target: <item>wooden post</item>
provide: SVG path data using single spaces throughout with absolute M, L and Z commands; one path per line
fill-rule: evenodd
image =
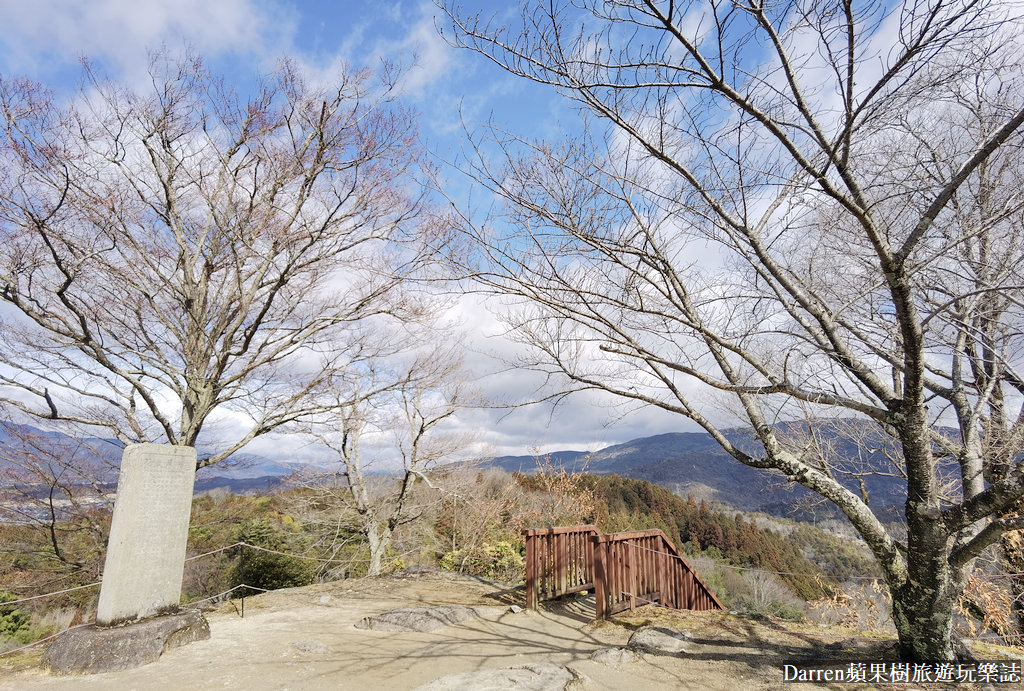
M 537 561 L 536 554 L 536 550 L 537 536 L 530 534 L 530 531 L 524 529 L 523 533 L 526 543 L 525 547 L 526 555 L 525 565 L 526 577 L 526 608 L 530 610 L 536 610 L 538 605 Z
M 629 593 L 635 593 L 636 589 L 635 576 L 634 548 L 632 541 L 626 541 L 621 545 L 624 547 L 623 552 L 624 574 L 623 582 L 620 590 L 628 590 Z
M 567 589 L 566 580 L 566 569 L 568 554 L 568 537 L 565 533 L 553 536 L 553 547 L 555 555 L 554 594 L 557 596 L 563 595 Z
M 607 543 L 602 541 L 600 535 L 593 535 L 590 540 L 593 557 L 593 572 L 595 603 L 595 612 L 597 620 L 607 618 L 608 609 L 607 594 L 608 590 L 606 570 Z
M 595 556 L 594 541 L 596 534 L 592 533 L 584 536 L 584 546 L 585 554 L 584 558 L 583 577 L 585 583 L 592 583 L 595 581 L 594 568 L 594 560 Z

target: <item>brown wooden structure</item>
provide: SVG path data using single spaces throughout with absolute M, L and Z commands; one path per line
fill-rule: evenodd
M 576 592 L 594 590 L 596 615 L 599 619 L 639 604 L 656 603 L 673 609 L 722 610 L 723 606 L 662 531 L 653 530 L 602 535 L 595 527 L 587 526 L 523 530 L 526 546 L 526 607 L 535 610 L 540 601 Z
M 535 610 L 540 600 L 552 599 L 567 594 L 594 589 L 594 572 L 593 539 L 601 534 L 594 525 L 524 530 L 526 548 L 526 608 Z

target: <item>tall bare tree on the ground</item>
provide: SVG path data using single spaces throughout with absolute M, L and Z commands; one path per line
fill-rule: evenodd
M 87 65 L 82 90 L 72 105 L 62 106 L 40 85 L 17 79 L 0 79 L 0 298 L 5 307 L 0 326 L 0 399 L 34 417 L 109 428 L 122 442 L 155 441 L 194 446 L 219 413 L 240 412 L 246 428 L 221 443 L 199 466 L 220 461 L 256 437 L 320 409 L 310 402 L 347 370 L 389 345 L 376 342 L 371 330 L 379 320 L 418 318 L 419 305 L 403 291 L 403 282 L 428 260 L 422 193 L 413 180 L 420 159 L 414 117 L 392 98 L 388 73 L 344 72 L 329 86 L 312 85 L 288 62 L 254 86 L 249 98 L 239 96 L 193 57 L 173 59 L 157 54 L 150 63 L 151 85 L 139 92 L 106 80 Z
M 300 505 L 297 511 L 321 542 L 320 550 L 333 556 L 346 545 L 346 533 L 357 532 L 366 543 L 369 553 L 367 576 L 383 573 L 396 529 L 421 517 L 423 493 L 415 488 L 431 485 L 430 477 L 445 461 L 468 460 L 464 455 L 471 440 L 464 435 L 446 430 L 443 425 L 472 400 L 458 354 L 451 347 L 418 354 L 401 367 L 383 365 L 336 401 L 331 413 L 307 429 L 320 443 L 337 454 L 337 467 L 302 478 L 303 490 L 294 497 Z
M 529 141 L 495 128 L 478 140 L 468 170 L 506 204 L 487 221 L 461 217 L 480 253 L 466 266 L 489 291 L 526 299 L 505 315 L 538 356 L 534 366 L 567 379 L 566 387 L 607 391 L 635 404 L 658 406 L 700 424 L 735 460 L 775 471 L 833 501 L 863 537 L 884 571 L 904 659 L 947 660 L 957 656 L 952 613 L 979 553 L 1024 523 L 1011 509 L 1024 493 L 1021 339 L 1024 259 L 1021 29 L 1014 7 L 996 2 L 906 1 L 901 4 L 837 2 L 680 2 L 645 0 L 583 0 L 530 5 L 515 28 L 500 28 L 450 7 L 451 41 L 480 53 L 513 74 L 553 87 L 580 106 L 583 132 L 557 144 Z M 860 492 L 841 483 L 832 460 L 783 433 L 775 423 L 807 413 L 868 424 L 896 442 L 906 483 L 905 536 L 879 521 Z M 738 446 L 701 401 L 727 399 L 756 437 L 754 446 Z M 944 481 L 943 464 L 957 468 L 953 492 Z

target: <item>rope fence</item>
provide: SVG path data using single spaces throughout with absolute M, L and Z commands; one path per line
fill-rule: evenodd
M 289 553 L 239 541 L 230 545 L 186 558 L 185 562 L 194 561 L 236 548 L 241 547 L 292 558 L 320 563 L 360 563 L 369 560 L 363 559 L 329 559 Z M 92 583 L 0 603 L 0 608 L 12 606 L 22 603 L 56 596 L 101 585 L 102 581 Z M 220 600 L 225 596 L 242 589 L 247 589 L 262 592 L 272 591 L 243 583 L 217 594 L 185 603 L 191 605 Z M 743 571 L 754 571 L 782 576 L 809 576 L 803 573 L 778 571 L 757 567 L 745 567 L 715 562 L 714 567 Z M 60 635 L 62 631 L 21 647 L 0 653 L 2 657 L 32 648 L 47 642 Z M 1008 642 L 1013 641 L 1012 645 L 1021 645 L 1022 634 L 1009 637 L 993 634 L 985 639 L 994 638 Z M 668 554 L 626 539 L 623 544 L 629 544 L 637 549 L 662 554 Z M 987 575 L 989 579 L 1024 577 L 1024 572 Z M 853 576 L 846 580 L 880 581 L 881 577 Z M 91 625 L 92 621 L 69 627 L 65 631 Z M 413 553 L 419 550 L 409 550 L 398 555 L 398 559 Z M 684 559 L 674 554 L 667 555 L 686 564 Z M 242 605 L 244 613 L 244 595 L 242 596 Z
M 102 581 L 97 581 L 97 582 L 53 592 L 19 599 L 0 603 L 0 607 L 12 605 L 62 594 L 100 585 Z
M 245 588 L 262 592 L 271 592 L 271 590 L 245 584 L 240 584 L 227 590 L 212 596 L 198 600 L 192 601 L 186 604 L 193 605 L 216 600 L 237 590 Z
M 92 625 L 95 620 L 78 624 L 18 648 L 6 651 L 0 652 L 0 657 L 2 657 L 33 648 L 49 641 L 67 631 Z M 205 602 L 214 601 L 240 589 L 248 589 L 263 592 L 271 592 L 271 590 L 245 584 L 240 584 L 227 590 L 212 596 L 198 600 L 188 602 L 187 605 L 197 605 Z M 23 600 L 0 603 L 0 607 L 34 599 L 60 594 L 59 592 L 28 598 Z M 243 616 L 244 618 L 244 595 L 242 599 Z M 81 586 L 80 588 L 94 586 L 100 583 L 96 583 L 89 586 Z M 68 592 L 79 588 L 72 588 L 62 592 Z
M 188 557 L 183 561 L 190 562 L 240 547 L 287 557 L 320 563 L 340 563 L 344 564 L 361 563 L 369 559 L 328 559 L 290 553 L 263 547 L 241 541 L 201 554 Z M 31 601 L 52 597 L 102 585 L 102 580 L 96 582 L 0 603 L 0 609 Z M 271 592 L 271 590 L 242 583 L 217 594 L 185 603 L 189 605 L 198 605 L 208 602 L 219 602 L 232 593 L 241 590 L 249 590 L 261 592 Z M 61 631 L 15 649 L 0 652 L 0 658 L 41 645 L 61 635 Z M 92 625 L 94 620 L 68 627 L 65 631 Z M 408 550 L 396 556 L 400 558 L 410 555 L 418 550 Z M 242 610 L 244 618 L 244 594 L 242 600 Z
M 9 655 L 36 647 L 57 637 L 67 631 L 92 625 L 93 622 L 87 622 L 77 625 L 71 626 L 64 630 L 46 637 L 34 642 L 18 648 L 2 652 L 0 652 L 0 657 Z

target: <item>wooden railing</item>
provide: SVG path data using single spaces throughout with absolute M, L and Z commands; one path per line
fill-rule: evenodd
M 593 538 L 600 534 L 595 526 L 582 526 L 527 530 L 523 531 L 526 547 L 525 563 L 526 567 L 526 607 L 535 610 L 540 600 L 552 599 L 563 595 L 593 589 Z
M 628 608 L 635 608 L 637 604 L 658 603 L 673 609 L 706 610 L 722 610 L 723 606 L 662 531 L 651 530 L 597 536 L 594 540 L 595 604 L 597 618 L 601 619 Z
M 593 525 L 572 527 L 529 530 L 523 532 L 526 545 L 526 607 L 534 610 L 540 601 L 587 590 L 595 590 L 596 615 L 599 619 L 639 604 L 656 603 L 675 609 L 708 610 L 725 609 L 662 531 L 656 530 L 601 535 Z

